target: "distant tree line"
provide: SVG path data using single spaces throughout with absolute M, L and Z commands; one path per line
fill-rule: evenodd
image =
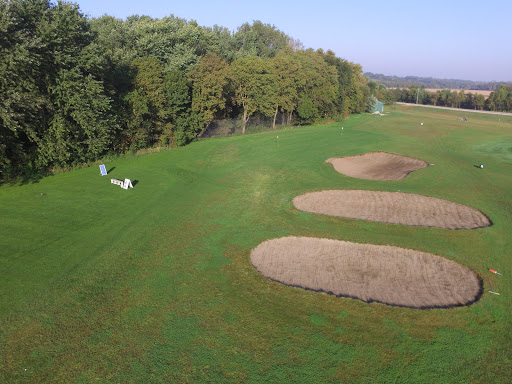
M 448 89 L 440 90 L 433 92 L 427 92 L 424 87 L 412 86 L 406 89 L 392 89 L 387 91 L 390 97 L 396 101 L 401 102 L 416 103 L 428 105 L 440 106 L 478 110 L 484 110 L 506 112 L 512 112 L 512 86 L 501 86 L 486 99 L 483 95 L 464 91 L 465 90 L 456 91 L 452 91 Z
M 209 28 L 172 16 L 156 19 L 146 16 L 132 16 L 122 20 L 107 15 L 90 20 L 82 14 L 77 4 L 59 1 L 56 5 L 47 0 L 0 0 L 0 181 L 23 175 L 84 164 L 98 159 L 110 153 L 123 153 L 156 146 L 181 146 L 193 141 L 207 128 L 213 119 L 241 117 L 243 124 L 257 114 L 273 117 L 274 123 L 309 123 L 318 118 L 364 112 L 367 107 L 370 91 L 360 65 L 338 58 L 330 51 L 304 49 L 300 44 L 273 26 L 256 21 L 251 24 L 245 23 L 234 32 L 218 26 Z M 276 122 L 277 114 L 286 118 Z
M 495 91 L 502 86 L 512 86 L 512 82 L 479 82 L 467 80 L 445 79 L 439 79 L 427 77 L 406 76 L 408 77 L 389 76 L 368 72 L 364 74 L 369 80 L 373 80 L 389 88 L 408 88 L 412 86 L 429 88 L 433 89 L 486 90 Z

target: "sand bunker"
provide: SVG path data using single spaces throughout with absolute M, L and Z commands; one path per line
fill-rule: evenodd
M 490 226 L 492 222 L 480 211 L 471 207 L 441 199 L 415 194 L 359 190 L 329 190 L 304 194 L 293 199 L 293 203 L 297 209 L 308 212 L 350 218 L 390 223 L 418 226 L 437 227 L 453 229 L 472 229 Z
M 340 296 L 356 298 L 368 302 L 373 301 L 391 305 L 415 308 L 443 308 L 456 306 L 469 305 L 480 297 L 482 291 L 481 282 L 473 271 L 450 260 L 432 254 L 395 247 L 353 243 L 335 240 L 299 237 L 287 237 L 265 241 L 251 251 L 251 263 L 267 278 L 289 285 L 317 291 L 321 291 Z
M 404 156 L 382 152 L 372 152 L 367 154 L 352 156 L 335 158 L 331 158 L 325 161 L 331 163 L 337 171 L 345 175 L 356 178 L 376 180 L 400 180 L 406 177 L 409 173 L 429 166 L 429 163 L 422 160 Z

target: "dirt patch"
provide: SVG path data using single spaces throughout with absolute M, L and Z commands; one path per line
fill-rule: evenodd
M 488 217 L 475 208 L 442 199 L 415 194 L 395 192 L 367 191 L 363 190 L 330 190 L 308 193 L 294 198 L 293 203 L 296 208 L 303 211 L 320 214 L 373 221 L 418 226 L 437 227 L 453 229 L 472 229 L 490 226 L 492 224 Z
M 406 177 L 409 173 L 429 166 L 428 162 L 419 159 L 383 152 L 372 152 L 367 154 L 345 157 L 331 158 L 325 161 L 331 163 L 338 172 L 351 177 L 364 179 L 377 180 L 400 180 Z
M 468 305 L 478 300 L 482 292 L 482 283 L 473 271 L 450 260 L 436 255 L 397 247 L 366 244 L 359 244 L 335 240 L 300 237 L 287 237 L 265 241 L 251 251 L 251 262 L 264 277 L 289 285 L 316 291 L 321 291 L 339 296 L 356 298 L 368 302 L 378 302 L 390 305 L 414 308 L 443 308 Z

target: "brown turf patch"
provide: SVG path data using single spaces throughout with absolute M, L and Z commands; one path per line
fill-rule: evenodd
M 418 226 L 437 227 L 453 229 L 472 229 L 490 226 L 492 222 L 480 211 L 471 207 L 442 199 L 407 193 L 357 190 L 329 190 L 309 193 L 295 197 L 293 203 L 297 209 L 308 212 L 350 218 L 390 223 Z
M 422 160 L 404 156 L 382 152 L 372 152 L 367 154 L 345 157 L 331 158 L 325 161 L 331 163 L 338 172 L 351 177 L 364 179 L 377 180 L 400 180 L 406 177 L 409 173 L 429 166 L 429 163 Z
M 468 268 L 442 257 L 427 253 L 395 247 L 353 243 L 335 240 L 301 237 L 286 237 L 265 241 L 251 251 L 251 262 L 263 276 L 290 286 L 296 286 L 311 290 L 327 292 L 339 296 L 356 298 L 368 302 L 378 302 L 391 305 L 415 308 L 442 308 L 472 304 L 480 297 L 482 290 L 481 282 L 475 273 Z

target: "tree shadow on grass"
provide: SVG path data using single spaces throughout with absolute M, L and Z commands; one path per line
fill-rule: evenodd
M 0 186 L 4 185 L 8 185 L 12 186 L 17 185 L 21 185 L 34 184 L 39 182 L 43 177 L 53 176 L 52 172 L 46 171 L 35 171 L 31 172 L 25 172 L 22 174 L 12 176 L 5 179 L 0 177 Z

